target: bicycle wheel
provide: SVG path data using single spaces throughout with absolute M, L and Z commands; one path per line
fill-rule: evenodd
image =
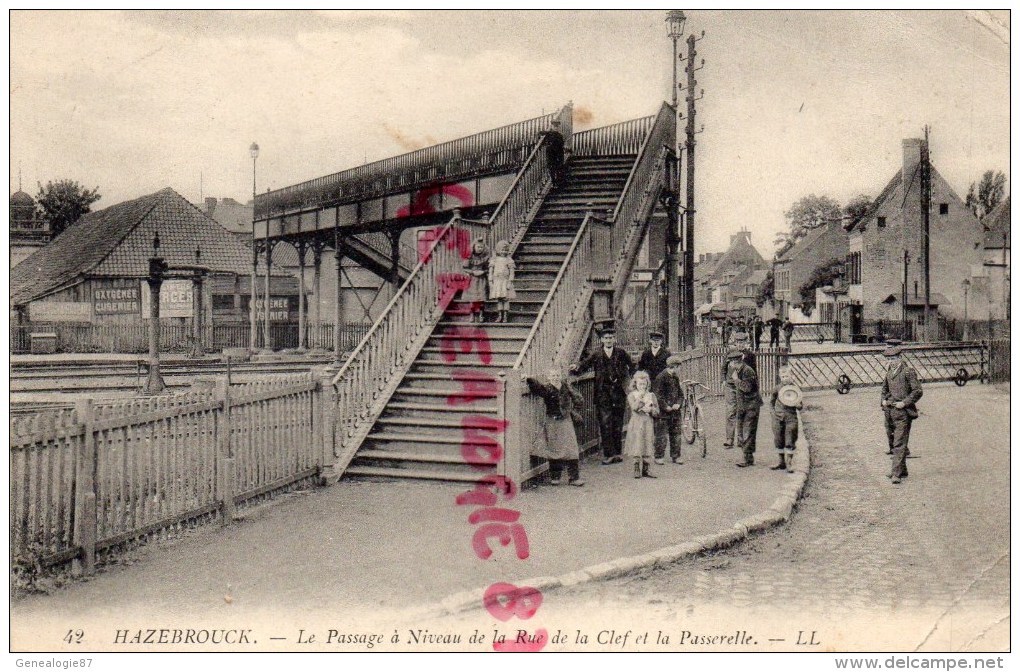
M 697 439 L 700 443 L 702 459 L 707 456 L 707 440 L 701 406 L 696 404 L 693 415 L 693 431 L 695 434 Z
M 693 422 L 694 409 L 693 405 L 688 403 L 684 406 L 681 423 L 683 440 L 689 445 L 693 445 L 696 437 Z

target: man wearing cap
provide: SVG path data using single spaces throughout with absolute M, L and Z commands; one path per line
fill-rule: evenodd
M 545 144 L 546 158 L 553 185 L 557 187 L 562 186 L 565 180 L 565 171 L 564 167 L 565 155 L 565 140 L 560 128 L 561 124 L 560 119 L 552 119 L 551 128 L 538 135 L 545 136 Z
M 743 361 L 742 354 L 739 350 L 730 350 L 730 356 L 734 358 L 737 364 L 731 367 L 730 377 L 733 381 L 736 391 L 736 425 L 739 438 L 739 442 L 743 455 L 743 461 L 736 464 L 739 468 L 753 466 L 759 413 L 762 402 L 760 394 L 757 374 L 754 369 Z
M 622 462 L 622 435 L 627 404 L 627 386 L 629 378 L 634 369 L 632 359 L 623 349 L 615 348 L 615 330 L 611 323 L 606 323 L 600 331 L 601 348 L 586 356 L 570 369 L 572 373 L 581 374 L 593 368 L 595 374 L 594 389 L 594 401 L 597 412 L 600 430 L 600 439 L 603 455 L 602 465 Z
M 670 446 L 670 456 L 673 463 L 681 464 L 681 426 L 683 397 L 679 377 L 679 366 L 685 359 L 678 355 L 670 355 L 667 359 L 665 368 L 654 380 L 652 391 L 659 403 L 660 415 L 654 420 L 654 458 L 656 464 L 663 464 L 667 439 Z
M 664 335 L 658 331 L 653 331 L 649 333 L 649 346 L 642 353 L 639 359 L 638 370 L 644 370 L 649 374 L 650 380 L 654 382 L 657 378 L 667 367 L 667 360 L 672 354 L 667 348 L 663 347 Z
M 882 389 L 881 405 L 885 413 L 886 432 L 892 452 L 892 468 L 889 476 L 894 484 L 898 484 L 908 476 L 906 461 L 909 452 L 908 443 L 912 420 L 919 416 L 915 403 L 924 395 L 916 372 L 902 360 L 902 350 L 898 344 L 890 344 L 884 352 L 888 365 Z
M 722 366 L 722 375 L 726 414 L 726 431 L 723 448 L 732 448 L 737 425 L 737 397 L 736 384 L 733 374 L 739 366 L 742 356 L 742 351 L 733 347 L 728 352 Z

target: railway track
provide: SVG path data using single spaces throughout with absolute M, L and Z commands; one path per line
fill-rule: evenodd
M 38 400 L 30 398 L 41 395 L 97 393 L 112 396 L 122 396 L 136 392 L 144 383 L 148 374 L 148 368 L 145 362 L 126 361 L 122 362 L 83 362 L 54 364 L 50 362 L 23 362 L 12 365 L 10 372 L 10 391 L 12 395 L 12 411 L 34 405 L 40 408 L 66 407 L 71 400 Z M 243 383 L 267 376 L 308 372 L 314 367 L 329 364 L 333 360 L 309 358 L 299 360 L 231 363 L 229 369 L 232 383 Z M 168 389 L 190 388 L 196 377 L 227 375 L 228 367 L 225 362 L 201 361 L 170 361 L 161 363 L 161 372 Z

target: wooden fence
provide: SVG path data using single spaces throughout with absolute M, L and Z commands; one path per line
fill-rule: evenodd
M 228 523 L 235 508 L 251 500 L 284 489 L 317 475 L 326 455 L 332 455 L 332 426 L 328 398 L 320 381 L 304 375 L 228 387 L 224 378 L 212 389 L 100 405 L 84 400 L 72 410 L 46 412 L 10 420 L 10 537 L 13 562 L 22 567 L 45 567 L 73 561 L 77 571 L 92 572 L 97 552 L 192 521 L 219 519 Z
M 56 333 L 56 351 L 63 353 L 146 353 L 148 349 L 148 324 L 141 322 L 128 325 L 107 325 L 64 323 L 21 325 L 10 325 L 10 347 L 13 354 L 30 353 L 30 334 L 35 333 Z M 202 344 L 204 352 L 219 352 L 228 348 L 248 348 L 250 340 L 250 326 L 246 323 L 202 325 Z M 187 353 L 192 351 L 194 343 L 194 332 L 191 324 L 179 323 L 161 323 L 160 328 L 160 350 L 167 353 Z M 298 348 L 298 326 L 296 322 L 270 324 L 270 341 L 273 349 Z M 332 323 L 307 324 L 307 347 L 329 350 L 333 349 L 335 328 Z M 342 348 L 346 351 L 353 350 L 372 325 L 355 323 L 342 325 Z M 258 327 L 255 346 L 263 347 L 262 325 Z
M 1006 339 L 995 339 L 989 342 L 988 361 L 988 372 L 990 382 L 995 383 L 1010 382 L 1010 341 L 1007 337 Z

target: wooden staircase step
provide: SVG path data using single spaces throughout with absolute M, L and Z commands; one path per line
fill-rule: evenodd
M 466 472 L 454 472 L 421 470 L 351 465 L 344 472 L 344 476 L 408 478 L 471 483 L 483 482 L 486 475 L 485 472 L 470 473 Z
M 386 405 L 386 410 L 401 410 L 424 411 L 448 413 L 450 412 L 463 413 L 468 410 L 482 414 L 495 414 L 499 410 L 494 406 L 479 406 L 477 403 L 460 405 L 416 403 L 412 402 L 392 402 Z
M 484 429 L 488 426 L 477 422 L 465 424 L 466 421 L 462 418 L 454 420 L 440 419 L 418 418 L 389 417 L 379 419 L 376 424 L 391 427 L 403 426 L 416 428 L 420 427 L 447 428 L 458 432 L 465 428 Z M 474 413 L 472 406 L 466 405 L 459 411 L 465 415 L 481 415 L 481 413 Z
M 395 460 L 411 462 L 424 462 L 438 464 L 453 464 L 471 467 L 461 456 L 457 455 L 422 453 L 405 451 L 366 449 L 358 452 L 355 457 L 376 460 Z M 498 465 L 498 460 L 480 459 L 477 464 L 493 466 Z

